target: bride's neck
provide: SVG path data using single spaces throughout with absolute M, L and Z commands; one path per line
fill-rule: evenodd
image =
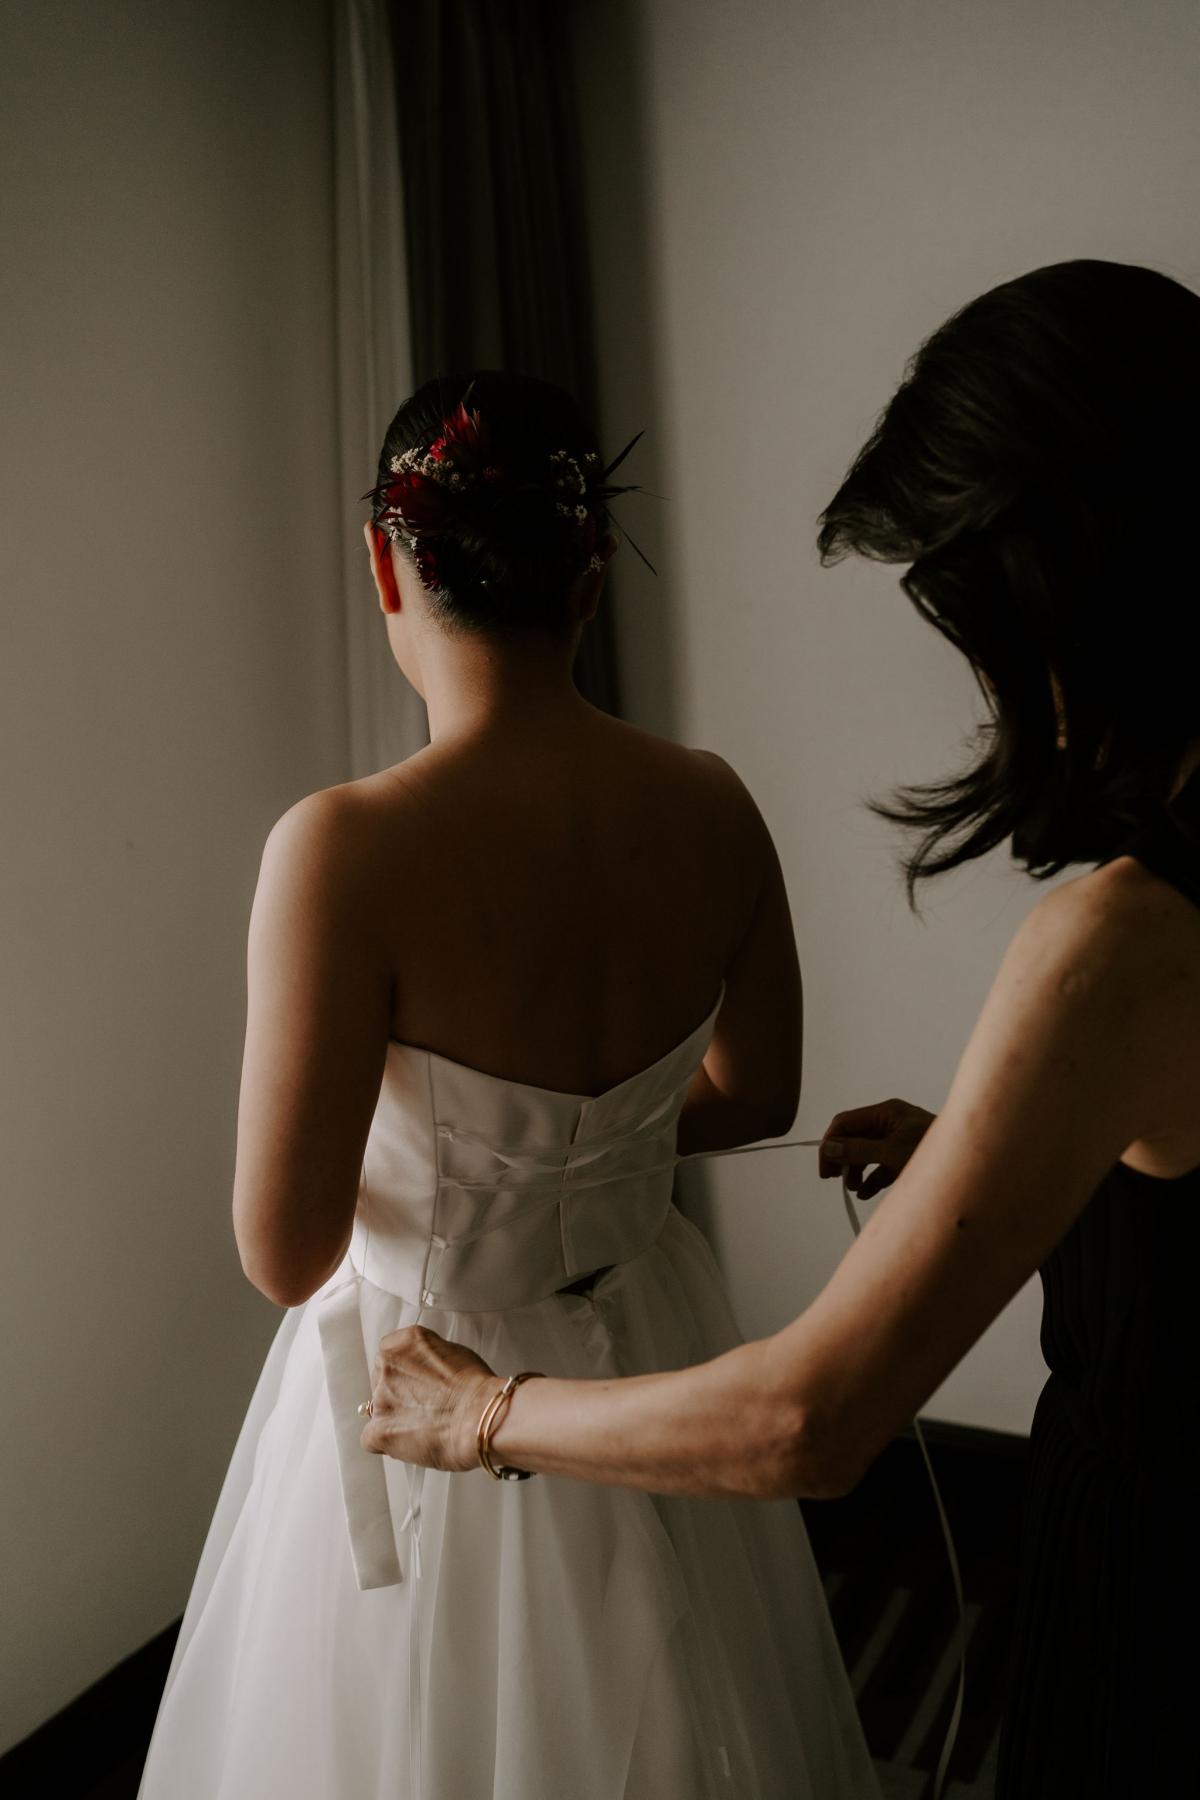
M 431 740 L 459 738 L 511 724 L 525 728 L 577 713 L 587 706 L 574 683 L 572 665 L 574 646 L 539 634 L 523 634 L 518 639 L 444 639 L 422 669 Z

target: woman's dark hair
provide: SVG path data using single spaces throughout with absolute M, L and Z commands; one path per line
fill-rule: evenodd
M 1200 493 L 1200 298 L 1172 278 L 1139 266 L 1081 259 L 1038 269 L 983 294 L 951 317 L 916 353 L 897 392 L 821 518 L 818 545 L 825 565 L 854 552 L 882 561 L 912 563 L 901 583 L 917 610 L 971 661 L 991 709 L 973 766 L 960 776 L 903 789 L 873 810 L 924 835 L 905 863 L 910 900 L 918 880 L 960 865 L 1011 837 L 1013 853 L 1035 877 L 1115 854 L 1163 808 L 1186 748 L 1200 733 L 1198 576 L 1192 539 Z
M 490 632 L 527 628 L 562 629 L 567 620 L 566 597 L 610 528 L 607 500 L 628 489 L 607 484 L 594 431 L 575 401 L 557 386 L 522 374 L 485 370 L 466 375 L 443 375 L 424 384 L 399 408 L 387 431 L 379 461 L 377 486 L 371 491 L 372 517 L 413 560 L 439 619 L 451 628 Z

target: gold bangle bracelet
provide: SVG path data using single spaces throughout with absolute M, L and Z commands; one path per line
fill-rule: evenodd
M 507 1465 L 493 1465 L 490 1453 L 490 1438 L 501 1409 L 506 1408 L 516 1387 L 525 1380 L 543 1375 L 542 1371 L 525 1371 L 508 1377 L 501 1388 L 490 1400 L 482 1413 L 477 1431 L 477 1451 L 480 1464 L 494 1480 L 528 1480 L 534 1472 Z

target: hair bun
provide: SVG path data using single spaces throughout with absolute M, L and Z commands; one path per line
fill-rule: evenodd
M 480 532 L 517 549 L 532 549 L 550 533 L 562 516 L 556 509 L 556 495 L 548 481 L 516 477 L 483 488 L 472 510 Z
M 610 487 L 591 428 L 570 396 L 552 385 L 526 376 L 485 370 L 469 378 L 444 378 L 425 384 L 396 414 L 384 443 L 377 486 L 372 490 L 373 516 L 413 560 L 441 616 L 470 627 L 562 624 L 570 587 L 587 566 L 608 523 L 607 500 L 628 489 Z
M 487 587 L 494 597 L 503 592 L 514 600 L 522 593 L 542 601 L 562 594 L 583 565 L 587 554 L 581 543 L 581 522 L 574 513 L 563 514 L 555 490 L 547 480 L 517 479 L 467 494 L 453 507 L 445 538 L 459 572 L 459 585 L 476 584 Z

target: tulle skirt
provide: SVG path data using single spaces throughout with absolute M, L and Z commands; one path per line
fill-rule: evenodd
M 793 1501 L 664 1498 L 545 1476 L 521 1483 L 495 1483 L 482 1471 L 450 1475 L 383 1460 L 406 1578 L 398 1585 L 359 1590 L 351 1557 L 316 1315 L 322 1296 L 346 1277 L 342 1269 L 307 1304 L 287 1312 L 268 1354 L 228 1469 L 179 1632 L 138 1800 L 879 1800 L 879 1793 L 798 1507 Z M 420 1322 L 476 1350 L 500 1372 L 531 1368 L 566 1377 L 590 1378 L 671 1369 L 715 1356 L 741 1340 L 705 1237 L 674 1208 L 652 1248 L 602 1277 L 590 1294 L 561 1294 L 503 1314 L 421 1310 Z M 382 1335 L 418 1318 L 412 1304 L 364 1283 L 361 1307 L 368 1361 Z

